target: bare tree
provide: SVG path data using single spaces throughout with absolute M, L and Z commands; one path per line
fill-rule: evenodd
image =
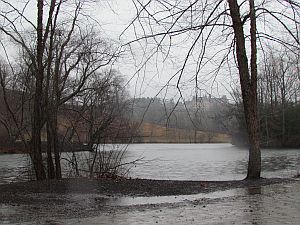
M 127 94 L 122 84 L 122 79 L 118 73 L 114 70 L 110 70 L 97 73 L 90 77 L 85 85 L 85 91 L 80 95 L 73 98 L 71 102 L 66 103 L 61 109 L 60 115 L 69 123 L 73 126 L 66 125 L 67 129 L 65 133 L 65 142 L 74 143 L 85 143 L 85 149 L 90 152 L 87 157 L 83 162 L 79 159 L 83 155 L 76 155 L 75 150 L 68 161 L 71 165 L 71 171 L 75 171 L 75 175 L 87 175 L 90 177 L 106 177 L 117 178 L 119 170 L 123 165 L 127 147 L 119 149 L 120 145 L 117 150 L 113 149 L 108 150 L 102 146 L 106 144 L 122 143 L 123 144 L 129 143 L 131 139 L 132 126 L 130 121 L 126 114 L 129 110 L 129 106 L 127 98 Z M 83 165 L 79 165 L 80 160 Z
M 144 46 L 144 66 L 153 56 L 165 60 L 169 58 L 173 59 L 176 53 L 178 57 L 184 55 L 179 70 L 170 79 L 168 83 L 175 78 L 177 78 L 176 84 L 178 92 L 183 100 L 182 86 L 184 75 L 188 74 L 188 69 L 192 63 L 196 65 L 194 76 L 188 79 L 195 81 L 195 86 L 197 90 L 201 81 L 201 74 L 214 80 L 220 72 L 224 72 L 223 67 L 228 66 L 231 71 L 237 71 L 232 68 L 235 63 L 240 82 L 246 123 L 250 147 L 247 179 L 259 178 L 261 173 L 261 156 L 259 142 L 259 129 L 257 99 L 257 43 L 263 49 L 266 42 L 273 41 L 283 45 L 291 51 L 299 51 L 299 9 L 300 5 L 298 1 L 275 0 L 271 1 L 258 1 L 250 0 L 246 1 L 230 0 L 226 1 L 222 0 L 202 1 L 195 0 L 191 1 L 148 1 L 132 0 L 138 14 L 124 32 L 130 31 L 130 27 L 136 35 L 135 39 L 127 44 L 131 46 L 137 43 Z M 175 51 L 178 45 L 185 47 Z M 281 33 L 273 29 L 274 25 Z M 281 35 L 288 35 L 284 40 Z M 217 59 L 219 63 L 215 67 Z
M 58 119 L 58 111 L 60 107 L 74 97 L 84 92 L 89 77 L 96 73 L 99 69 L 108 65 L 118 57 L 119 51 L 112 42 L 105 41 L 97 35 L 90 22 L 90 18 L 83 13 L 83 9 L 90 1 L 75 1 L 52 0 L 48 2 L 41 0 L 36 1 L 37 22 L 32 22 L 24 13 L 29 2 L 25 3 L 22 8 L 18 8 L 17 4 L 10 3 L 9 1 L 1 0 L 0 2 L 4 9 L 0 14 L 3 22 L 0 26 L 0 31 L 18 47 L 23 54 L 23 64 L 28 70 L 31 76 L 29 80 L 35 84 L 32 86 L 33 102 L 33 110 L 30 151 L 36 174 L 38 180 L 46 179 L 46 177 L 60 179 L 61 177 L 60 154 L 57 123 Z M 42 130 L 46 127 L 47 134 L 47 177 L 42 158 L 42 146 L 41 142 Z M 6 48 L 4 44 L 1 47 Z
M 23 75 L 23 71 L 17 71 L 17 68 L 13 68 L 15 72 L 13 73 L 10 66 L 5 63 L 6 62 L 1 62 L 0 67 L 0 82 L 1 86 L 0 93 L 1 98 L 0 119 L 1 124 L 5 128 L 6 132 L 2 137 L 2 145 L 15 143 L 14 142 L 19 139 L 24 143 L 26 148 L 27 140 L 30 135 L 30 130 L 29 103 L 31 100 L 30 94 L 27 91 L 20 79 Z M 18 86 L 18 90 L 14 89 Z
M 262 123 L 261 127 L 264 136 L 261 138 L 264 140 L 263 144 L 273 146 L 282 146 L 291 145 L 288 142 L 289 137 L 294 136 L 288 131 L 293 127 L 297 126 L 297 123 L 292 123 L 288 120 L 292 119 L 289 115 L 291 111 L 295 110 L 299 96 L 300 86 L 299 87 L 297 67 L 299 66 L 297 62 L 297 55 L 283 48 L 277 49 L 275 47 L 268 49 L 268 50 L 262 60 L 259 76 L 259 88 L 260 92 L 259 95 L 260 115 Z

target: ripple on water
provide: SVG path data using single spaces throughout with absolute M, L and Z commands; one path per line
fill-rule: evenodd
M 246 149 L 235 147 L 230 144 L 134 144 L 129 146 L 128 153 L 125 160 L 129 161 L 143 157 L 144 161 L 135 167 L 131 168 L 130 176 L 133 177 L 154 179 L 187 180 L 234 180 L 243 179 L 246 174 L 248 155 L 248 150 Z M 296 149 L 268 149 L 262 151 L 262 176 L 267 177 L 291 177 L 296 175 L 300 170 L 300 151 Z M 0 184 L 3 183 L 13 182 L 26 179 L 32 175 L 28 173 L 30 167 L 28 157 L 20 154 L 12 155 L 0 155 Z M 82 159 L 84 154 L 90 153 L 78 153 Z M 67 153 L 62 153 L 63 159 Z

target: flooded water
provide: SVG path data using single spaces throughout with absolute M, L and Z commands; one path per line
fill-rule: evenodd
M 202 180 L 222 180 L 243 179 L 246 175 L 248 156 L 248 149 L 236 147 L 230 144 L 138 144 L 129 146 L 129 153 L 133 159 L 143 156 L 145 160 L 150 161 L 140 165 L 131 169 L 131 176 L 135 177 L 157 179 Z M 262 176 L 267 177 L 290 177 L 295 175 L 300 168 L 300 149 L 262 149 Z
M 246 174 L 248 155 L 248 150 L 236 147 L 229 144 L 134 144 L 129 146 L 127 152 L 125 160 L 130 161 L 139 158 L 143 159 L 131 168 L 129 176 L 132 177 L 158 179 L 191 180 L 222 180 L 243 179 Z M 300 149 L 262 149 L 262 177 L 291 177 L 296 175 L 300 170 Z M 0 155 L 0 183 L 6 183 L 28 179 L 27 173 L 28 169 L 29 161 L 25 155 L 16 154 L 14 155 Z M 62 157 L 67 157 L 67 153 L 63 153 Z M 88 153 L 79 153 L 82 154 L 90 154 Z
M 263 225 L 300 224 L 300 195 L 298 194 L 300 189 L 300 182 L 288 185 L 274 185 L 252 189 L 254 188 L 237 189 L 238 195 L 223 196 L 222 198 L 211 199 L 209 194 L 207 199 L 201 199 L 193 201 L 189 201 L 184 204 L 169 206 L 163 206 L 143 209 L 142 207 L 129 210 L 122 210 L 112 211 L 93 217 L 74 219 L 51 220 L 56 224 L 65 225 L 74 224 L 78 225 L 89 224 L 113 224 L 117 225 L 138 224 L 259 224 Z M 44 223 L 49 225 L 52 223 Z
M 159 197 L 147 197 L 139 198 L 125 197 L 110 199 L 104 198 L 91 194 L 70 194 L 59 196 L 51 194 L 36 194 L 32 196 L 35 198 L 60 198 L 61 204 L 50 205 L 44 204 L 41 208 L 36 205 L 12 205 L 0 204 L 0 223 L 13 225 L 17 224 L 28 225 L 34 224 L 49 225 L 97 225 L 101 224 L 106 225 L 112 224 L 116 225 L 161 224 L 169 224 L 171 225 L 186 224 L 258 224 L 263 225 L 300 224 L 300 197 L 299 193 L 300 189 L 300 181 L 278 184 L 266 186 L 242 188 L 196 195 Z
M 29 157 L 27 155 L 17 154 L 2 154 L 4 155 L 0 155 L 0 184 L 14 182 L 19 181 L 28 180 L 30 174 L 28 170 L 30 163 Z
M 300 179 L 293 179 L 296 181 L 272 185 L 233 189 L 221 191 L 188 195 L 142 197 L 122 196 L 118 195 L 114 196 L 91 193 L 27 193 L 25 197 L 32 200 L 30 202 L 4 203 L 0 205 L 0 224 L 6 224 L 13 225 L 17 224 L 26 225 L 36 224 L 47 225 L 60 225 L 113 224 L 117 225 L 162 224 L 257 224 L 263 225 L 300 224 Z M 131 169 L 130 176 L 134 177 L 160 179 L 202 180 L 224 180 L 245 178 L 248 155 L 248 150 L 235 147 L 229 144 L 135 144 L 128 147 L 125 161 L 129 161 L 139 158 L 144 159 Z M 300 151 L 296 149 L 279 150 L 275 149 L 267 149 L 262 151 L 263 177 L 291 177 L 300 172 Z M 0 155 L 0 183 L 14 182 L 27 179 L 29 160 L 25 155 Z M 67 158 L 67 154 L 63 152 L 62 157 Z M 82 156 L 89 153 L 78 153 Z

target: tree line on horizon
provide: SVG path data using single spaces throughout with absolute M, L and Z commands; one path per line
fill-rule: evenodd
M 162 99 L 157 97 L 153 98 L 146 97 L 134 98 L 131 100 L 132 104 L 132 120 L 138 123 L 143 122 L 151 123 L 163 126 L 169 128 L 185 129 L 191 131 L 199 131 L 221 133 L 229 133 L 228 126 L 229 126 L 228 121 L 225 121 L 223 117 L 225 112 L 230 105 L 229 104 L 227 99 L 204 96 L 205 97 L 195 97 L 190 100 L 187 100 L 183 102 L 175 102 L 174 99 Z
M 261 61 L 259 69 L 258 86 L 258 106 L 260 130 L 260 144 L 264 147 L 300 147 L 300 75 L 300 66 L 299 55 L 286 50 L 281 49 L 277 50 L 273 48 L 265 52 L 265 56 Z M 239 91 L 235 90 L 231 93 L 235 100 L 235 105 L 231 112 L 237 119 L 238 124 L 237 125 L 235 134 L 233 137 L 233 143 L 238 144 L 243 144 L 247 143 L 244 116 L 243 116 L 241 95 Z

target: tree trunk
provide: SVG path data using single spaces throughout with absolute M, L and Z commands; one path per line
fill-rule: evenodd
M 62 177 L 61 170 L 60 157 L 60 153 L 58 143 L 59 140 L 58 139 L 57 115 L 57 109 L 56 107 L 55 111 L 52 116 L 53 116 L 51 123 L 52 123 L 52 127 L 53 141 L 54 157 L 55 161 L 55 171 L 56 179 L 61 179 Z
M 54 106 L 53 108 L 51 122 L 52 126 L 53 142 L 54 154 L 56 174 L 56 179 L 61 179 L 62 177 L 60 159 L 60 153 L 58 143 L 59 143 L 58 132 L 58 113 L 60 97 L 59 82 L 59 72 L 57 71 L 55 71 L 53 79 L 54 91 Z
M 240 14 L 239 6 L 236 0 L 228 0 L 233 26 L 235 37 L 236 51 L 238 66 L 241 87 L 244 109 L 246 123 L 250 147 L 249 152 L 249 158 L 247 175 L 247 179 L 251 179 L 260 178 L 261 170 L 261 155 L 259 143 L 259 125 L 258 120 L 257 97 L 257 80 L 256 57 L 256 26 L 254 4 L 254 0 L 249 0 L 250 6 L 250 16 L 251 26 L 250 30 L 251 36 L 251 73 L 249 72 L 248 61 L 245 44 L 245 37 L 243 29 L 243 25 Z
M 285 146 L 286 138 L 286 121 L 285 115 L 286 99 L 286 94 L 285 79 L 285 75 L 283 62 L 279 62 L 283 65 L 281 65 L 282 75 L 281 73 L 282 79 L 281 95 L 282 101 L 281 103 L 282 107 L 282 129 L 281 142 L 281 146 L 283 147 Z M 282 58 L 281 60 L 283 60 Z
M 47 127 L 47 167 L 48 179 L 54 179 L 55 177 L 55 173 L 53 161 L 52 156 L 52 142 L 51 127 L 49 123 L 49 118 L 48 116 Z
M 42 108 L 41 106 L 42 102 L 41 98 L 42 94 L 43 78 L 43 38 L 42 40 L 43 32 L 43 0 L 38 0 L 37 3 L 38 10 L 37 27 L 37 42 L 36 59 L 37 61 L 35 79 L 36 77 L 35 85 L 34 106 L 33 119 L 32 134 L 31 147 L 32 147 L 31 151 L 31 155 L 36 175 L 36 180 L 42 180 L 46 179 L 46 175 L 43 164 L 41 146 L 41 140 L 42 118 Z

